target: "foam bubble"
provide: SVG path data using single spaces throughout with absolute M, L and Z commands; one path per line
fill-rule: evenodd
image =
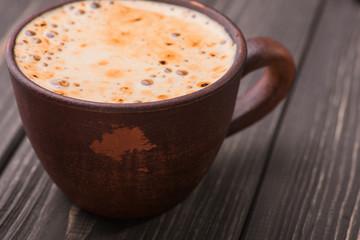
M 200 90 L 214 82 L 226 73 L 232 64 L 237 48 L 222 26 L 203 14 L 186 8 L 159 2 L 141 1 L 126 1 L 122 0 L 114 1 L 102 0 L 104 1 L 85 1 L 73 2 L 39 16 L 23 28 L 16 39 L 15 58 L 20 69 L 27 77 L 44 88 L 62 95 L 91 101 L 121 103 L 146 102 L 163 100 L 187 94 Z
M 145 86 L 149 86 L 153 84 L 155 82 L 153 80 L 149 79 L 145 79 L 141 81 L 141 84 Z
M 188 71 L 184 70 L 177 70 L 176 73 L 181 76 L 184 76 L 188 75 Z

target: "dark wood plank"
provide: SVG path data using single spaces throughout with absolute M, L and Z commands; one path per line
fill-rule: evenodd
M 30 143 L 25 139 L 0 178 L 0 239 L 25 239 L 29 236 L 31 237 L 40 233 L 46 231 L 48 238 L 40 238 L 43 239 L 57 239 L 53 237 L 64 236 L 69 209 L 70 203 L 63 195 L 49 178 L 43 169 L 31 148 Z M 36 237 L 34 239 L 41 239 Z
M 32 239 L 63 239 L 64 235 L 68 239 L 191 239 L 195 238 L 218 239 L 238 238 L 247 215 L 248 210 L 260 179 L 267 155 L 282 108 L 281 105 L 276 111 L 261 122 L 250 128 L 226 140 L 206 177 L 190 197 L 169 212 L 150 219 L 130 221 L 111 220 L 92 215 L 74 207 L 68 202 L 47 177 L 37 164 L 35 168 L 35 175 L 26 170 L 28 165 L 23 163 L 30 156 L 31 162 L 36 159 L 27 140 L 11 161 L 0 179 L 0 192 L 3 200 L 0 201 L 0 208 L 4 213 L 0 225 L 4 225 L 0 236 L 19 236 Z M 230 0 L 222 1 L 205 1 L 230 16 L 242 29 L 247 37 L 260 35 L 272 37 L 281 41 L 287 46 L 294 55 L 297 62 L 299 62 L 305 48 L 308 35 L 319 0 L 315 1 L 280 0 L 272 3 L 259 0 Z M 249 77 L 242 84 L 242 92 L 253 84 L 249 81 L 258 78 L 258 73 Z M 11 176 L 18 176 L 7 189 L 8 183 Z M 19 188 L 24 189 L 19 195 L 16 194 Z M 8 207 L 9 201 L 12 207 Z
M 306 60 L 304 67 L 299 76 L 297 88 L 292 98 L 278 137 L 276 143 L 263 184 L 254 209 L 245 239 L 360 239 L 360 210 L 360 136 L 360 113 L 359 109 L 360 75 L 360 1 L 343 1 L 329 0 L 320 23 L 319 28 Z

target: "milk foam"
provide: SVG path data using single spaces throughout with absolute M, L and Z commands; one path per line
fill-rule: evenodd
M 69 97 L 98 102 L 125 103 L 157 101 L 176 97 L 197 91 L 216 81 L 227 72 L 233 63 L 236 50 L 236 46 L 222 26 L 202 13 L 178 6 L 162 3 L 146 1 L 81 1 L 68 4 L 39 16 L 23 28 L 17 38 L 14 52 L 17 63 L 20 69 L 26 76 L 37 84 L 49 90 Z

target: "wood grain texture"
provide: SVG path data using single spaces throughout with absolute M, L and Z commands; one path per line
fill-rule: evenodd
M 28 140 L 25 139 L 0 178 L 0 239 L 28 239 L 57 239 L 53 237 L 64 236 L 69 209 L 71 204 L 63 195 L 49 178 L 43 169 L 35 155 Z M 39 235 L 45 236 L 49 238 L 38 238 Z
M 226 140 L 207 175 L 198 188 L 183 202 L 170 211 L 154 218 L 129 221 L 105 219 L 85 212 L 74 207 L 65 198 L 47 176 L 37 161 L 28 141 L 26 139 L 8 165 L 0 179 L 0 213 L 0 237 L 21 237 L 21 239 L 86 239 L 232 239 L 239 237 L 263 170 L 282 108 L 280 105 L 273 113 L 254 126 Z M 284 43 L 294 55 L 295 61 L 299 62 L 303 54 L 315 12 L 320 0 L 315 1 L 279 0 L 275 2 L 265 2 L 261 0 L 209 0 L 204 2 L 227 14 L 232 20 L 238 24 L 248 38 L 259 35 L 271 37 Z M 253 74 L 243 81 L 240 94 L 253 84 L 251 80 L 256 80 L 260 74 Z M 50 0 L 46 1 L 46 5 L 51 4 Z M 19 176 L 13 180 L 11 176 Z
M 309 51 L 304 67 L 299 76 L 297 88 L 292 97 L 281 128 L 252 216 L 245 239 L 359 239 L 360 195 L 360 121 L 359 95 L 360 89 L 360 1 L 342 1 L 330 0 L 327 4 L 313 43 Z

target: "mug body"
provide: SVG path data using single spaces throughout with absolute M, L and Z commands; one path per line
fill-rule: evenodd
M 119 218 L 133 218 L 151 216 L 167 210 L 188 196 L 201 180 L 209 168 L 219 149 L 228 131 L 236 99 L 242 68 L 246 55 L 245 41 L 239 30 L 225 17 L 216 11 L 197 3 L 177 0 L 166 3 L 177 4 L 203 12 L 222 24 L 230 34 L 237 45 L 237 51 L 234 64 L 226 74 L 216 82 L 197 92 L 176 98 L 157 102 L 124 104 L 97 103 L 65 97 L 46 90 L 27 79 L 17 67 L 13 57 L 13 48 L 17 32 L 33 17 L 26 21 L 17 29 L 8 42 L 6 58 L 20 115 L 27 135 L 40 161 L 52 179 L 68 198 L 80 207 L 100 215 Z

